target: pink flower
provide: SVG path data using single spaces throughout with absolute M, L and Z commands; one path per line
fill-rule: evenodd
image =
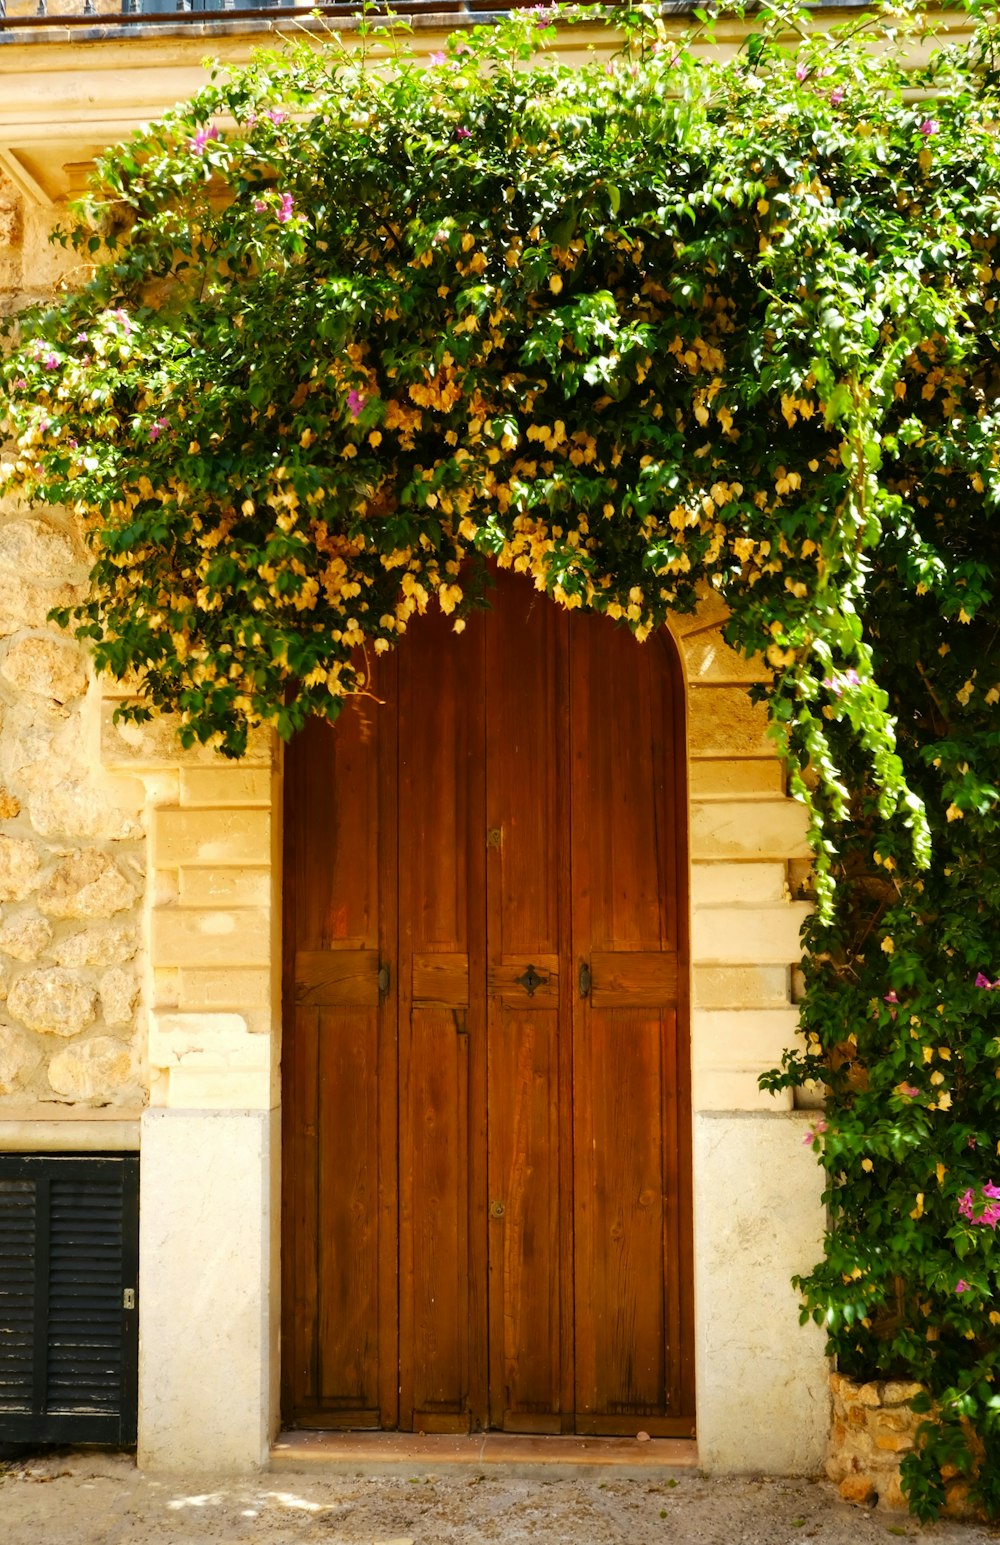
M 279 209 L 277 213 L 276 218 L 279 223 L 285 223 L 291 218 L 294 202 L 293 195 L 286 193 L 282 195 Z
M 809 72 L 807 67 L 803 64 L 799 64 L 796 68 L 795 73 L 795 77 L 797 81 L 801 82 L 805 80 Z
M 975 987 L 988 991 L 1000 988 L 1000 978 L 992 982 L 981 972 L 978 972 L 974 982 Z
M 896 1092 L 901 1096 L 909 1099 L 913 1099 L 919 1097 L 920 1091 L 917 1087 L 910 1084 L 902 1083 L 896 1087 Z
M 472 131 L 464 126 L 459 126 L 454 131 L 456 139 L 465 139 L 471 137 Z
M 164 418 L 158 418 L 150 428 L 148 436 L 150 441 L 155 442 L 164 429 L 168 428 L 168 420 Z
M 899 1000 L 894 990 L 891 990 L 888 994 L 884 995 L 883 1001 L 889 1006 L 891 1020 L 895 1020 L 897 1012 L 895 1005 L 897 1005 Z
M 820 1117 L 815 1123 L 813 1128 L 807 1131 L 803 1139 L 803 1146 L 811 1146 L 818 1137 L 827 1130 L 827 1124 L 824 1118 Z
M 845 94 L 845 90 L 841 87 L 836 87 L 830 94 L 829 101 L 835 106 L 840 105 L 844 98 Z
M 219 130 L 214 124 L 208 127 L 200 129 L 189 142 L 189 148 L 193 150 L 203 150 L 208 142 L 219 139 Z
M 960 1278 L 956 1284 L 954 1290 L 956 1294 L 971 1291 L 971 1285 L 966 1282 L 965 1280 Z
M 940 125 L 938 121 L 931 118 L 926 118 L 919 126 L 919 132 L 926 137 L 930 137 L 939 131 Z
M 51 370 L 58 368 L 59 364 L 58 356 L 51 352 L 42 356 L 41 362 L 46 369 Z
M 78 448 L 78 441 L 74 438 L 69 438 L 67 443 L 70 448 L 74 450 Z
M 444 52 L 432 52 L 429 56 L 429 64 L 433 67 L 443 67 L 447 65 L 448 61 L 447 56 Z
M 995 1186 L 990 1180 L 982 1188 L 983 1195 L 992 1199 L 1000 1199 L 1000 1187 Z
M 253 207 L 256 212 L 264 212 L 267 208 L 267 204 L 266 200 L 260 199 L 254 199 L 253 203 Z
M 288 118 L 288 113 L 280 109 L 268 109 L 266 115 L 274 125 L 279 125 Z
M 366 398 L 356 390 L 352 388 L 348 393 L 347 404 L 352 419 L 357 420 L 361 413 L 364 407 Z
M 848 687 L 855 687 L 860 685 L 860 677 L 856 669 L 851 668 L 844 672 L 835 672 L 832 677 L 826 677 L 821 684 L 839 698 Z

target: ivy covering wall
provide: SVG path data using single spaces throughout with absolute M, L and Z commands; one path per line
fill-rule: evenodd
M 81 515 L 94 554 L 89 600 L 65 621 L 91 642 L 98 668 L 142 677 L 131 715 L 176 710 L 182 735 L 239 756 L 256 724 L 286 735 L 364 687 L 368 661 L 438 607 L 462 626 L 488 595 L 490 561 L 529 572 L 561 605 L 602 610 L 643 638 L 710 587 L 729 605 L 728 641 L 768 660 L 771 724 L 812 822 L 818 906 L 809 929 L 804 1041 L 771 1082 L 823 1081 L 829 1101 L 811 1139 L 827 1172 L 832 1224 L 824 1260 L 800 1287 L 846 1372 L 919 1378 L 939 1414 L 906 1470 L 912 1505 L 930 1515 L 943 1499 L 942 1464 L 976 1470 L 979 1502 L 999 1514 L 1000 928 L 997 440 L 1000 175 L 997 34 L 987 14 L 967 46 L 917 52 L 919 16 L 858 17 L 841 37 L 792 9 L 754 14 L 743 50 L 730 62 L 669 33 L 655 15 L 617 14 L 618 53 L 571 70 L 546 55 L 555 18 L 542 10 L 456 34 L 441 53 L 419 62 L 398 30 L 393 58 L 366 56 L 383 31 L 305 40 L 225 78 L 100 162 L 93 194 L 65 235 L 91 267 L 87 284 L 21 318 L 0 378 L 14 454 L 6 481 L 30 500 L 67 503 Z

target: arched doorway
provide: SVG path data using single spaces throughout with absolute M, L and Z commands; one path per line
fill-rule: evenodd
M 520 578 L 501 575 L 491 609 L 458 638 L 439 615 L 417 622 L 392 659 L 380 663 L 375 698 L 350 703 L 334 730 L 316 723 L 290 747 L 286 763 L 285 906 L 283 1389 L 285 1420 L 302 1425 L 413 1430 L 689 1434 L 693 1429 L 687 929 L 682 683 L 672 643 L 664 636 L 642 646 L 604 619 L 561 611 Z

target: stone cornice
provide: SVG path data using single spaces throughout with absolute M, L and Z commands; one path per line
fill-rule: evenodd
M 197 91 L 207 81 L 207 58 L 235 67 L 246 62 L 256 48 L 276 44 L 287 34 L 319 36 L 331 29 L 349 46 L 359 38 L 357 18 L 318 19 L 271 16 L 233 19 L 231 12 L 227 19 L 182 25 L 172 20 L 128 28 L 111 22 L 76 29 L 55 24 L 30 31 L 5 30 L 0 38 L 0 167 L 32 203 L 55 206 L 82 192 L 93 156 Z M 413 30 L 412 45 L 418 56 L 436 50 L 449 32 L 492 19 L 490 12 L 435 14 L 429 11 L 405 18 Z M 567 62 L 610 50 L 614 40 L 605 29 L 585 24 L 560 29 L 554 49 Z M 737 50 L 753 21 L 726 20 L 718 25 L 712 47 L 725 53 Z M 972 29 L 967 15 L 928 6 L 927 13 L 954 41 Z M 822 22 L 825 28 L 849 19 L 857 6 L 823 7 Z M 686 12 L 665 18 L 667 27 L 679 33 L 691 23 Z M 372 59 L 389 57 L 389 45 L 368 39 Z

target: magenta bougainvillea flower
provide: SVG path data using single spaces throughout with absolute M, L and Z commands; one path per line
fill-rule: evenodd
M 286 223 L 291 217 L 295 200 L 291 194 L 286 193 L 282 195 L 280 205 L 276 215 L 276 218 L 279 223 Z
M 219 131 L 215 124 L 201 129 L 189 140 L 189 145 L 192 150 L 203 150 L 208 142 L 219 139 Z

